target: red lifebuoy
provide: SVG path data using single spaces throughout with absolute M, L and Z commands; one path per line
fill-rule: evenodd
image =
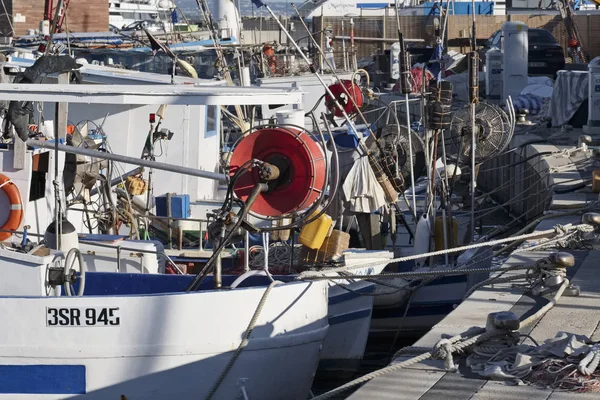
M 356 113 L 363 106 L 364 98 L 361 89 L 357 84 L 349 80 L 341 80 L 340 82 L 329 86 L 329 89 L 333 95 L 348 115 Z M 326 107 L 337 117 L 343 117 L 343 113 L 341 111 L 335 104 L 335 103 L 329 94 L 326 94 L 325 101 Z M 354 99 L 354 102 L 348 98 L 348 94 L 351 94 Z
M 8 218 L 5 224 L 0 229 L 13 231 L 18 229 L 23 219 L 23 207 L 20 193 L 17 187 L 7 176 L 0 174 L 0 187 L 7 196 L 10 203 L 10 210 Z M 4 241 L 12 236 L 12 233 L 8 232 L 0 232 L 0 241 Z

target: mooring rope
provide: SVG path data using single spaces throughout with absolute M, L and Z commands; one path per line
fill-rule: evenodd
M 528 239 L 538 237 L 542 237 L 550 234 L 563 233 L 565 228 L 569 230 L 576 228 L 570 225 L 560 225 L 547 230 L 534 232 L 495 240 L 484 242 L 471 244 L 464 246 L 408 256 L 387 260 L 388 263 L 396 263 L 408 261 L 459 252 L 485 247 L 489 247 L 504 243 Z M 298 275 L 297 280 L 310 279 L 327 276 L 323 274 L 329 274 L 349 271 L 381 265 L 381 261 L 374 262 L 321 270 L 317 271 L 313 270 L 305 271 Z M 381 274 L 376 277 L 382 277 L 385 275 Z M 330 274 L 327 279 L 331 278 Z
M 243 339 L 230 360 L 226 367 L 217 380 L 205 400 L 210 400 L 217 391 L 243 350 L 248 344 L 249 338 L 263 309 L 269 294 L 274 287 L 282 282 L 276 281 L 272 281 L 263 294 L 244 334 Z
M 314 398 L 312 400 L 323 400 L 328 399 L 356 386 L 363 384 L 375 378 L 410 366 L 426 360 L 430 358 L 435 359 L 443 359 L 445 368 L 452 371 L 455 368 L 453 358 L 454 353 L 462 354 L 470 347 L 478 343 L 483 343 L 496 338 L 515 334 L 511 329 L 496 329 L 473 328 L 450 338 L 443 338 L 435 344 L 433 348 L 428 351 L 404 361 L 398 362 L 358 378 L 339 387 Z M 568 279 L 565 279 L 551 300 L 543 307 L 534 314 L 519 323 L 521 329 L 528 326 L 535 322 L 546 314 L 558 301 L 570 283 Z M 427 348 L 421 347 L 410 347 L 411 350 L 422 350 Z

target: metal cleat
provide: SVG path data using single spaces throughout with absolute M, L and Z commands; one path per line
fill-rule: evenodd
M 516 123 L 519 125 L 530 125 L 534 124 L 531 121 L 527 120 L 527 115 L 529 115 L 529 110 L 524 108 L 520 108 L 522 109 L 518 109 L 516 113 L 517 119 Z
M 548 255 L 548 260 L 553 264 L 554 268 L 559 269 L 564 269 L 575 266 L 575 259 L 573 255 L 567 252 L 556 252 Z
M 577 297 L 580 296 L 580 287 L 577 285 L 570 284 L 565 290 L 563 293 L 563 296 L 573 297 Z
M 556 288 L 561 285 L 564 281 L 565 277 L 558 275 L 556 276 L 551 276 L 545 279 L 544 278 L 543 285 L 547 288 L 552 289 Z
M 582 152 L 586 152 L 588 149 L 588 145 L 592 143 L 592 139 L 591 136 L 587 135 L 580 135 L 578 141 L 578 146 L 577 146 Z
M 598 227 L 600 226 L 600 213 L 588 212 L 590 213 L 584 213 L 582 217 L 582 223 Z
M 487 331 L 499 329 L 506 329 L 514 331 L 518 330 L 520 327 L 520 322 L 519 318 L 515 313 L 508 311 L 502 311 L 488 314 L 486 324 L 486 329 Z

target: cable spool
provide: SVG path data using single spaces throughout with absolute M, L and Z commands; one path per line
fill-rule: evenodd
M 475 124 L 477 143 L 475 153 L 476 163 L 480 163 L 501 153 L 508 145 L 512 137 L 509 119 L 505 112 L 499 107 L 490 103 L 480 102 L 475 105 Z M 453 112 L 451 124 L 449 128 L 449 139 L 446 143 L 448 156 L 452 159 L 458 160 L 458 163 L 465 163 L 471 158 L 471 134 L 472 130 L 471 113 L 468 106 L 457 110 Z
M 326 160 L 321 148 L 306 132 L 294 127 L 266 127 L 255 131 L 244 137 L 239 141 L 233 150 L 230 163 L 230 177 L 234 176 L 240 168 L 245 168 L 250 160 L 258 160 L 274 165 L 279 169 L 279 177 L 275 180 L 269 182 L 269 191 L 260 194 L 249 210 L 265 217 L 278 217 L 300 211 L 314 204 L 324 191 L 326 178 Z M 261 181 L 259 168 L 253 168 L 251 172 L 243 173 L 234 184 L 234 192 L 243 202 L 247 199 L 255 185 Z
M 346 114 L 350 115 L 358 112 L 364 103 L 364 96 L 359 86 L 355 83 L 349 80 L 341 80 L 340 82 L 329 86 L 329 89 L 337 101 L 344 110 Z M 339 109 L 331 97 L 327 92 L 325 99 L 325 106 L 337 117 L 343 117 L 343 113 Z M 349 99 L 347 92 L 354 98 L 354 103 Z

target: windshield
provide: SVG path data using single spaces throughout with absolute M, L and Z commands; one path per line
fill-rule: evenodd
M 528 39 L 529 43 L 540 44 L 557 43 L 555 39 L 549 31 L 541 29 L 528 30 Z
M 137 21 L 137 22 L 132 23 L 126 26 L 124 29 L 136 29 L 140 27 L 141 26 L 141 22 Z

